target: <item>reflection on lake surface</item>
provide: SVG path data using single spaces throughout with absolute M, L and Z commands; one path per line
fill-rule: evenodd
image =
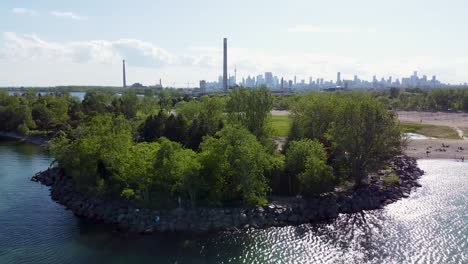
M 412 193 L 410 197 L 388 206 L 384 209 L 361 214 L 341 215 L 335 222 L 251 231 L 234 234 L 216 234 L 200 236 L 164 234 L 149 236 L 127 235 L 114 232 L 110 229 L 77 219 L 73 214 L 51 200 L 47 187 L 30 181 L 30 177 L 37 171 L 47 168 L 51 161 L 50 157 L 36 147 L 14 141 L 0 141 L 0 263 L 202 263 L 403 263 L 468 263 L 468 163 L 439 160 L 422 160 L 418 162 L 426 173 L 420 181 L 423 186 Z

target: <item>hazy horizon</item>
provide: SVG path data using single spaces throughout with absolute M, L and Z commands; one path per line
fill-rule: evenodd
M 368 80 L 373 76 L 398 78 L 410 76 L 415 69 L 422 75 L 435 76 L 443 82 L 454 84 L 468 82 L 468 72 L 464 68 L 468 63 L 468 38 L 467 19 L 468 3 L 460 0 L 441 1 L 407 1 L 399 0 L 385 3 L 367 0 L 314 2 L 310 1 L 289 1 L 286 6 L 283 1 L 239 1 L 229 4 L 219 1 L 174 1 L 163 3 L 148 0 L 136 1 L 91 1 L 67 2 L 55 0 L 34 1 L 30 0 L 20 1 L 4 0 L 0 5 L 0 86 L 121 85 L 121 59 L 127 60 L 127 84 L 138 82 L 148 85 L 155 85 L 161 77 L 164 86 L 197 86 L 199 80 L 215 81 L 222 72 L 222 38 L 227 36 L 229 50 L 228 59 L 229 71 L 232 75 L 236 66 L 239 78 L 269 72 L 290 79 L 297 75 L 298 80 L 319 77 L 334 81 L 339 70 L 343 79 L 350 79 L 355 75 Z

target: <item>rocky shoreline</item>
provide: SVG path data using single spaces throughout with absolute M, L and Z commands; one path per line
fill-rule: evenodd
M 42 135 L 21 135 L 20 133 L 14 132 L 0 132 L 0 137 L 4 137 L 16 139 L 35 145 L 42 146 L 46 146 L 48 142 L 50 139 L 50 137 Z
M 322 221 L 335 218 L 341 213 L 354 213 L 366 210 L 380 209 L 386 205 L 408 196 L 414 187 L 421 187 L 417 181 L 424 172 L 417 167 L 416 159 L 403 155 L 394 158 L 391 169 L 399 178 L 399 183 L 393 184 L 384 184 L 380 175 L 374 175 L 371 179 L 369 185 L 356 190 L 345 192 L 337 192 L 310 199 L 295 198 L 274 200 L 265 206 L 245 208 L 178 208 L 171 210 L 149 210 L 125 201 L 108 201 L 78 192 L 74 187 L 73 180 L 62 173 L 56 167 L 34 175 L 32 179 L 50 187 L 52 198 L 69 209 L 76 215 L 95 222 L 109 224 L 117 227 L 121 230 L 140 233 L 171 232 L 192 232 L 196 233 L 220 231 L 233 231 L 251 228 L 264 228 L 276 226 L 297 225 L 305 223 Z

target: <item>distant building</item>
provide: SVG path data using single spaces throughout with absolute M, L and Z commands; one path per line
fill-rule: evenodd
M 137 83 L 132 84 L 130 88 L 142 88 L 146 87 L 142 84 L 137 82 Z
M 265 72 L 265 83 L 268 88 L 272 88 L 274 87 L 274 83 L 273 74 L 270 72 Z
M 200 80 L 199 84 L 200 92 L 200 93 L 205 94 L 206 92 L 207 84 L 205 80 Z

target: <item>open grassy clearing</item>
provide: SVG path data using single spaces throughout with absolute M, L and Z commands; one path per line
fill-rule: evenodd
M 429 137 L 449 139 L 460 139 L 458 133 L 453 128 L 446 126 L 440 126 L 424 124 L 401 122 L 400 125 L 403 133 L 414 133 L 423 135 Z
M 273 136 L 281 137 L 285 137 L 288 135 L 289 131 L 292 121 L 289 116 L 284 116 L 274 115 L 271 117 L 273 132 Z
M 425 136 L 430 137 L 445 139 L 460 139 L 456 130 L 451 127 L 447 126 L 443 126 L 426 124 L 415 123 L 409 122 L 401 122 L 400 125 L 403 133 L 413 133 L 420 134 Z M 290 129 L 292 121 L 290 117 L 286 115 L 272 115 L 271 119 L 273 131 L 273 136 L 282 137 L 286 137 Z M 468 134 L 468 127 L 460 128 L 463 132 L 466 137 Z

